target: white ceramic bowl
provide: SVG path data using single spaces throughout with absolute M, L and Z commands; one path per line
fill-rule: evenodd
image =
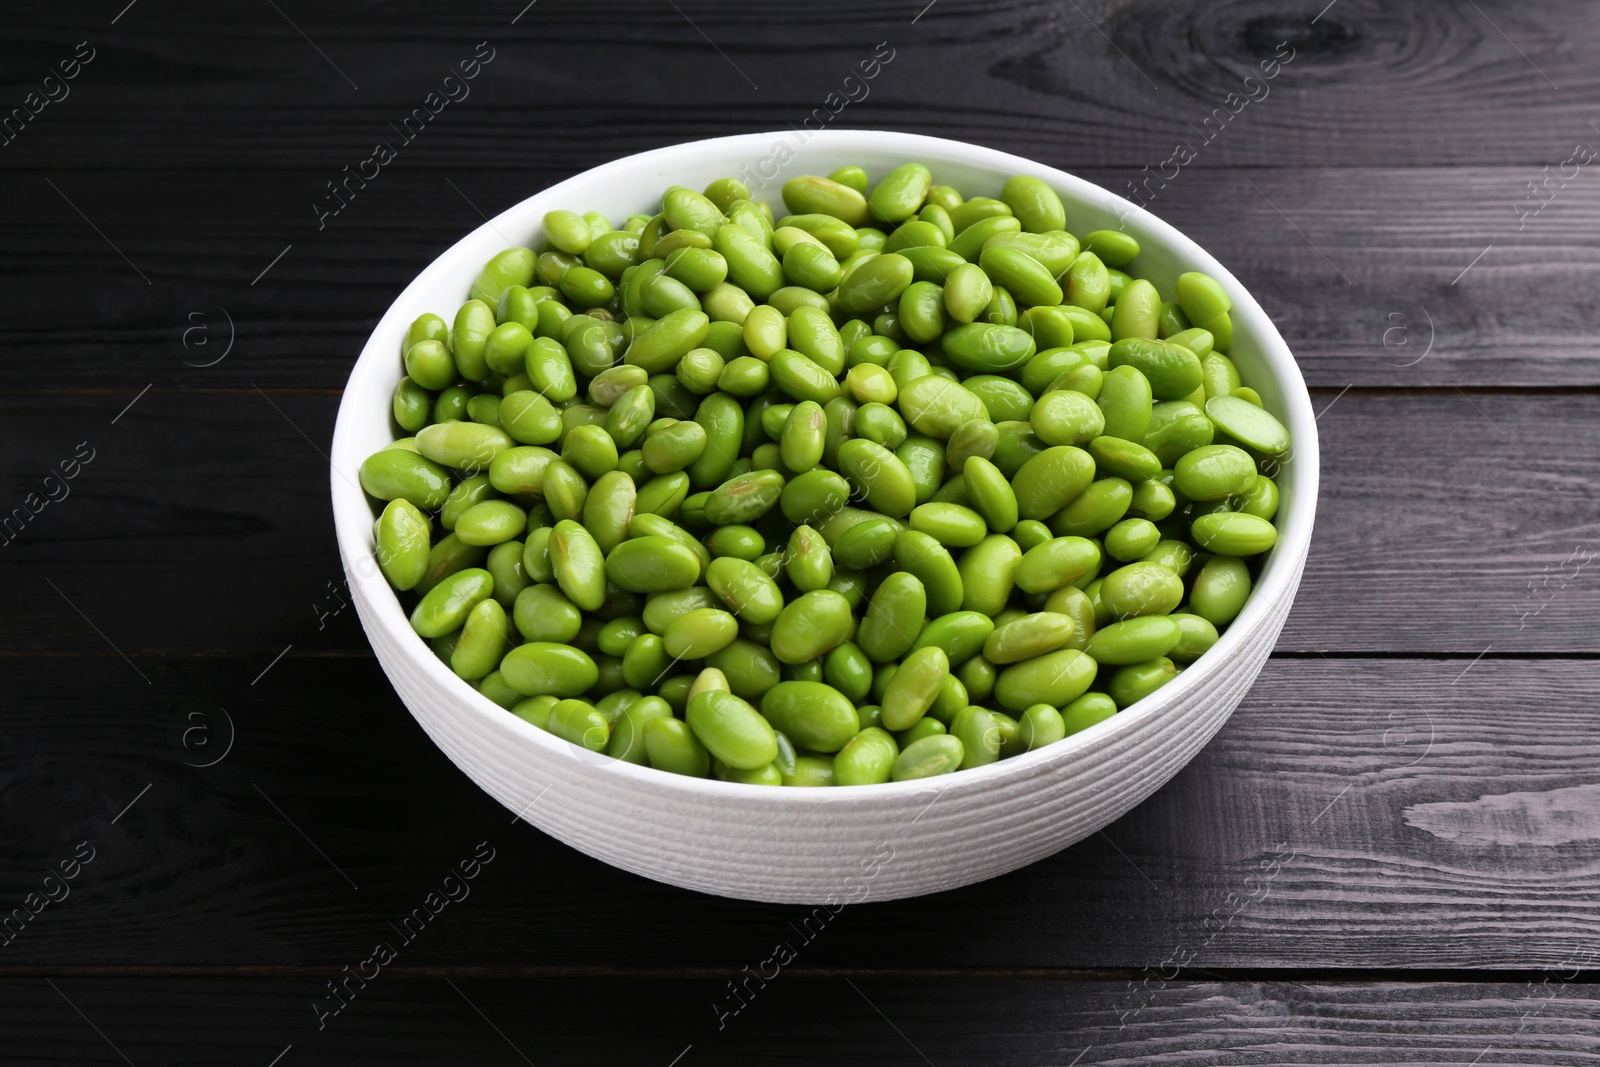
M 956 141 L 890 132 L 758 133 L 701 141 L 638 154 L 590 170 L 526 199 L 468 235 L 434 261 L 407 287 L 380 321 L 354 367 L 341 403 L 333 443 L 332 497 L 340 552 L 360 617 L 380 662 L 405 704 L 441 749 L 488 793 L 532 824 L 582 852 L 646 877 L 705 892 L 743 899 L 813 903 L 892 899 L 931 893 L 997 876 L 1056 852 L 1111 823 L 1166 783 L 1218 731 L 1251 685 L 1284 625 L 1308 552 L 1318 484 L 1318 442 L 1307 390 L 1290 351 L 1256 301 L 1221 264 L 1170 225 L 1091 183 L 1023 158 Z M 1234 344 L 1230 353 L 1245 378 L 1292 431 L 1295 451 L 1280 479 L 1279 537 L 1247 606 L 1214 647 L 1173 682 L 1103 723 L 1036 752 L 935 779 L 858 788 L 774 789 L 677 776 L 601 757 L 576 748 L 498 708 L 450 672 L 418 637 L 372 559 L 373 508 L 354 481 L 362 460 L 391 441 L 390 395 L 402 372 L 399 345 L 412 318 L 428 310 L 451 317 L 484 262 L 509 244 L 537 245 L 542 216 L 551 209 L 600 210 L 615 219 L 654 210 L 662 189 L 673 183 L 701 188 L 717 177 L 739 176 L 782 214 L 779 190 L 788 177 L 860 163 L 875 177 L 906 160 L 919 160 L 966 195 L 998 195 L 1005 178 L 1022 173 L 1046 180 L 1061 194 L 1074 233 L 1124 226 L 1142 245 L 1137 270 L 1169 295 L 1180 272 L 1200 269 L 1216 278 L 1233 299 Z

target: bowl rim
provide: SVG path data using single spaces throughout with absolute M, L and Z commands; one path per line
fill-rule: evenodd
M 340 457 L 361 460 L 347 414 L 393 389 L 379 381 L 392 374 L 392 354 L 379 339 L 397 319 L 407 323 L 429 309 L 415 306 L 422 291 L 447 275 L 462 273 L 464 291 L 482 264 L 456 262 L 488 233 L 533 229 L 545 209 L 531 206 L 576 194 L 592 179 L 633 169 L 669 174 L 672 167 L 711 153 L 757 158 L 777 142 L 798 140 L 792 131 L 770 131 L 696 140 L 627 155 L 589 169 L 530 195 L 461 237 L 417 274 L 379 319 L 352 368 L 336 416 L 329 471 L 337 543 L 352 593 L 372 610 L 359 612 L 364 629 L 377 626 L 415 659 L 427 681 L 451 699 L 451 710 L 493 729 L 508 729 L 534 746 L 573 759 L 598 774 L 612 774 L 697 797 L 736 797 L 780 808 L 867 804 L 926 792 L 932 781 L 962 792 L 977 791 L 999 780 L 1046 774 L 1067 765 L 1085 749 L 1143 730 L 1153 718 L 1184 702 L 1264 625 L 1280 599 L 1292 596 L 1310 545 L 1319 481 L 1319 447 L 1309 394 L 1298 364 L 1273 323 L 1250 292 L 1220 262 L 1174 226 L 1134 203 L 1071 173 L 1011 153 L 948 138 L 880 130 L 812 131 L 786 164 L 805 165 L 808 147 L 819 145 L 835 151 L 891 152 L 903 158 L 952 164 L 1045 180 L 1066 199 L 1091 203 L 1125 220 L 1137 217 L 1140 228 L 1170 247 L 1189 268 L 1211 274 L 1232 299 L 1235 330 L 1253 336 L 1282 393 L 1283 420 L 1291 432 L 1295 487 L 1277 521 L 1279 536 L 1243 609 L 1213 646 L 1167 685 L 1107 719 L 1046 747 L 949 776 L 842 789 L 781 789 L 674 774 L 581 749 L 509 713 L 450 671 L 411 627 L 397 597 L 372 560 L 371 535 L 374 513 L 358 483 L 338 467 Z

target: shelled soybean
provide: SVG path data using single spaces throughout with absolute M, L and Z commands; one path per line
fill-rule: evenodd
M 1215 643 L 1250 595 L 1253 563 L 1276 543 L 1277 471 L 1290 437 L 1229 360 L 1231 300 L 1213 278 L 1183 273 L 1170 300 L 1132 273 L 1140 246 L 1122 231 L 1071 234 L 1059 195 L 1037 178 L 1012 177 L 999 198 L 966 197 L 909 162 L 871 183 L 861 167 L 787 181 L 782 219 L 733 178 L 663 193 L 660 214 L 630 216 L 619 229 L 600 213 L 549 212 L 540 249 L 509 248 L 487 263 L 451 324 L 425 313 L 408 330 L 392 413 L 404 436 L 362 464 L 362 488 L 386 505 L 375 527 L 375 557 L 436 654 L 492 702 L 578 746 L 670 772 L 770 785 L 861 785 L 954 772 L 1041 747 L 1103 720 L 1167 683 Z

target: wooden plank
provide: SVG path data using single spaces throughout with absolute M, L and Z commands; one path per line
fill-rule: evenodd
M 13 1062 L 34 1065 L 105 1063 L 213 1064 L 221 1062 L 304 1064 L 473 1062 L 491 1064 L 578 1062 L 590 1064 L 901 1063 L 1039 1065 L 1138 1063 L 1407 1064 L 1455 1067 L 1473 1062 L 1571 1066 L 1600 1060 L 1599 1001 L 1592 986 L 1550 979 L 1518 983 L 1155 982 L 988 981 L 965 977 L 935 982 L 853 975 L 814 977 L 797 969 L 753 990 L 743 1012 L 719 1018 L 714 1004 L 732 1002 L 717 980 L 417 978 L 383 971 L 318 1031 L 311 998 L 327 992 L 316 979 L 72 979 L 7 981 L 0 1012 Z M 618 1026 L 618 1005 L 626 1005 L 627 1025 Z
M 407 153 L 528 168 L 556 154 L 597 161 L 645 146 L 750 130 L 787 130 L 825 109 L 813 122 L 961 136 L 1078 165 L 1157 166 L 1217 108 L 1240 109 L 1201 150 L 1205 164 L 1276 165 L 1287 155 L 1377 166 L 1422 158 L 1443 165 L 1556 164 L 1588 128 L 1598 75 L 1573 43 L 1595 38 L 1600 16 L 1586 5 L 1491 3 L 1433 8 L 1337 6 L 1266 15 L 1248 7 L 1218 11 L 1193 2 L 1145 10 L 1099 0 L 1065 8 L 1044 1 L 923 5 L 830 2 L 783 10 L 730 10 L 699 2 L 673 7 L 636 0 L 603 6 L 547 0 L 512 23 L 523 4 L 461 15 L 415 0 L 387 7 L 382 26 L 360 13 L 302 4 L 245 6 L 195 19 L 185 7 L 149 8 L 67 29 L 52 10 L 24 12 L 13 29 L 16 81 L 9 108 L 87 36 L 98 52 L 59 104 L 47 105 L 10 146 L 22 165 L 53 171 L 65 166 L 273 168 L 354 164 L 449 76 L 485 40 L 496 57 L 426 129 Z M 884 41 L 895 57 L 865 88 L 845 82 Z M 1264 83 L 1243 81 L 1276 55 L 1293 58 Z M 605 77 L 597 77 L 593 53 L 572 41 L 605 42 Z
M 58 503 L 47 503 L 16 540 L 5 545 L 11 601 L 0 625 L 0 649 L 42 652 L 241 652 L 268 658 L 289 644 L 322 650 L 366 649 L 352 612 L 333 612 L 341 572 L 332 538 L 325 453 L 336 408 L 335 397 L 191 392 L 114 393 L 0 400 L 0 445 L 14 461 L 5 512 L 47 489 L 43 479 L 84 442 L 97 451 Z M 1596 395 L 1350 395 L 1321 397 L 1322 491 L 1312 553 L 1281 648 L 1301 651 L 1478 653 L 1592 652 L 1600 592 L 1593 559 L 1597 550 L 1594 456 L 1574 443 L 1590 439 L 1600 403 Z
M 988 883 L 917 900 L 849 905 L 831 916 L 803 907 L 741 903 L 680 891 L 614 870 L 518 824 L 449 763 L 407 715 L 372 660 L 293 651 L 258 678 L 266 658 L 9 660 L 5 744 L 9 832 L 0 843 L 0 902 L 13 909 L 84 842 L 96 852 L 62 900 L 48 906 L 5 945 L 0 968 L 93 965 L 330 965 L 359 961 L 484 841 L 495 854 L 472 884 L 404 953 L 407 966 L 730 970 L 767 958 L 774 942 L 811 930 L 804 967 L 967 968 L 1521 968 L 1556 966 L 1600 935 L 1600 793 L 1592 779 L 1600 738 L 1592 707 L 1600 670 L 1596 661 L 1482 661 L 1464 675 L 1458 661 L 1274 659 L 1218 739 L 1151 800 L 1102 833 L 1035 865 Z
M 339 389 L 376 321 L 412 277 L 461 235 L 534 191 L 608 157 L 551 152 L 535 168 L 441 168 L 411 159 L 397 163 L 322 231 L 310 206 L 327 177 L 321 169 L 278 172 L 160 171 L 126 184 L 95 170 L 56 174 L 51 179 L 131 261 L 131 267 L 37 174 L 10 174 L 3 218 L 10 236 L 0 266 L 13 280 L 0 300 L 13 357 L 0 365 L 0 385 L 9 391 L 141 387 Z M 1311 385 L 1322 387 L 1600 386 L 1592 329 L 1597 254 L 1587 236 L 1600 227 L 1600 182 L 1574 180 L 1520 228 L 1514 209 L 1538 168 L 1346 168 L 1326 166 L 1320 155 L 1303 167 L 1196 167 L 1152 194 L 1148 210 L 1176 224 L 1237 274 L 1281 328 Z M 1110 190 L 1123 190 L 1136 169 L 1085 168 L 1074 159 L 1069 166 Z M 83 300 L 74 280 L 84 261 L 98 264 L 93 300 Z

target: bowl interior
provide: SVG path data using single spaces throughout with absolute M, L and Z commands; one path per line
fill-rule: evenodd
M 1290 352 L 1260 306 L 1226 269 L 1188 237 L 1150 213 L 1084 180 L 1027 159 L 960 142 L 908 134 L 844 130 L 812 133 L 803 141 L 799 132 L 740 135 L 679 145 L 623 158 L 566 180 L 524 200 L 478 228 L 436 259 L 404 290 L 377 325 L 354 368 L 339 410 L 331 457 L 336 530 L 347 575 L 369 607 L 362 622 L 391 631 L 424 662 L 430 678 L 458 698 L 463 713 L 512 720 L 519 735 L 536 746 L 566 746 L 552 736 L 508 715 L 450 672 L 415 633 L 373 560 L 371 528 L 377 514 L 355 481 L 362 460 L 394 439 L 389 398 L 401 376 L 400 344 L 412 319 L 426 311 L 452 318 L 485 260 L 509 245 L 538 246 L 541 220 L 550 209 L 601 210 L 619 224 L 628 214 L 657 212 L 660 193 L 673 183 L 699 189 L 720 177 L 737 176 L 782 216 L 781 184 L 789 178 L 858 163 L 875 179 L 897 164 L 914 158 L 930 166 L 936 183 L 953 185 L 967 196 L 998 196 L 1007 177 L 1020 174 L 1038 177 L 1054 186 L 1067 207 L 1068 229 L 1080 236 L 1097 229 L 1122 229 L 1137 238 L 1142 249 L 1133 270 L 1170 297 L 1179 273 L 1200 269 L 1216 278 L 1233 300 L 1234 342 L 1229 354 L 1245 379 L 1292 432 L 1295 448 L 1276 478 L 1283 498 L 1278 516 L 1279 541 L 1266 560 L 1249 602 L 1215 647 L 1171 683 L 1132 707 L 1056 745 L 961 774 L 961 778 L 999 777 L 1094 737 L 1137 728 L 1140 720 L 1182 700 L 1210 665 L 1230 655 L 1265 618 L 1271 602 L 1291 595 L 1310 541 L 1319 465 L 1315 424 L 1304 382 Z M 777 803 L 828 803 L 872 790 L 777 790 L 671 775 L 608 760 L 595 771 L 673 779 L 674 786 L 782 794 Z M 918 784 L 909 782 L 876 786 L 874 791 Z

